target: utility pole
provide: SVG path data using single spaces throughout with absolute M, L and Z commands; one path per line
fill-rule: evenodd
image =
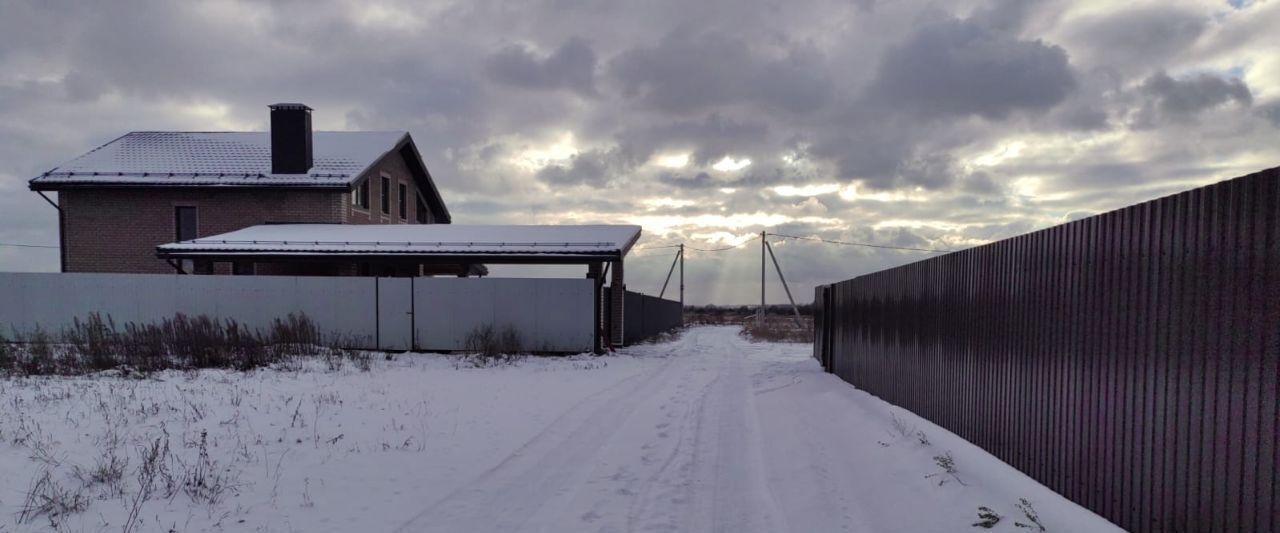
M 685 243 L 681 241 L 680 246 L 680 309 L 685 309 Z M 684 315 L 684 311 L 680 311 L 681 315 Z
M 778 262 L 776 255 L 771 246 L 766 243 L 768 249 L 769 255 L 772 260 L 780 280 L 787 296 L 793 308 L 795 322 L 798 328 L 804 329 L 800 313 Z
M 659 295 L 660 300 L 665 295 L 665 291 L 669 284 L 671 276 L 675 269 L 678 262 L 682 262 L 683 244 L 679 245 L 681 249 L 674 258 Z
M 765 295 L 766 247 L 766 232 L 762 231 L 760 236 L 761 240 L 761 268 L 760 266 L 761 300 L 760 307 L 757 314 L 757 325 L 763 325 L 765 318 L 765 306 L 766 304 Z

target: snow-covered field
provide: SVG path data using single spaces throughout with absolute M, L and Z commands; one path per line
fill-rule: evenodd
M 463 369 L 449 356 L 407 354 L 375 363 L 371 372 L 311 365 L 299 370 L 169 372 L 146 379 L 110 377 L 0 379 L 0 531 L 74 531 L 602 531 L 793 531 L 974 531 L 980 505 L 1003 516 L 994 531 L 1025 531 L 1014 522 L 1031 523 L 1018 506 L 1024 497 L 1050 532 L 1107 531 L 1115 527 L 941 428 L 863 393 L 820 370 L 807 345 L 753 344 L 738 336 L 736 327 L 691 328 L 675 342 L 633 347 L 608 357 L 530 358 L 508 366 Z

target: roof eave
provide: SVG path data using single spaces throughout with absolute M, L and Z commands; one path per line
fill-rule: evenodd
M 346 185 L 348 188 L 353 187 L 382 160 L 390 154 L 394 152 L 403 144 L 404 140 L 410 133 L 400 131 L 401 135 L 399 139 L 376 157 L 367 162 L 365 166 L 356 171 L 351 173 Z
M 255 259 L 264 262 L 293 262 L 297 261 L 332 262 L 363 260 L 390 262 L 450 263 L 527 264 L 586 264 L 596 262 L 617 260 L 622 256 L 616 251 L 593 253 L 566 254 L 562 253 L 448 253 L 398 252 L 388 251 L 376 253 L 360 252 L 275 252 L 259 250 L 248 251 L 220 250 L 167 250 L 157 247 L 156 257 L 164 259 Z
M 349 189 L 350 185 L 344 182 L 340 183 L 256 183 L 250 184 L 228 183 L 182 183 L 176 181 L 172 183 L 128 183 L 93 181 L 80 181 L 70 182 L 66 181 L 48 182 L 40 181 L 37 177 L 29 182 L 29 191 L 55 191 L 63 189 L 118 188 L 210 188 L 216 189 L 231 188 L 242 188 L 249 189 L 272 188 L 341 190 Z
M 406 132 L 405 136 L 402 139 L 397 145 L 396 150 L 400 150 L 405 145 L 409 146 L 416 162 L 423 171 L 427 183 L 430 187 L 431 193 L 435 198 L 439 204 L 442 214 L 441 220 L 447 224 L 452 222 L 452 218 L 446 204 L 417 147 L 410 134 Z

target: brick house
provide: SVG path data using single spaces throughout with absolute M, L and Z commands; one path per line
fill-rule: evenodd
M 312 132 L 310 107 L 300 104 L 270 105 L 270 132 L 131 132 L 30 180 L 29 187 L 58 208 L 63 272 L 194 273 L 324 275 L 377 274 L 381 275 L 472 274 L 484 271 L 480 265 L 372 265 L 368 263 L 312 262 L 258 264 L 247 262 L 172 261 L 156 257 L 157 245 L 225 233 L 261 224 L 449 224 L 452 218 L 408 132 Z M 56 204 L 43 193 L 47 191 L 57 192 Z

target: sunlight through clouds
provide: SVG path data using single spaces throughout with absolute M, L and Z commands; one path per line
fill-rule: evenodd
M 775 186 L 772 190 L 777 194 L 781 196 L 805 196 L 809 197 L 835 193 L 841 190 L 840 184 L 828 183 L 830 184 L 815 184 L 799 186 L 785 185 Z
M 650 198 L 642 200 L 641 203 L 650 209 L 667 208 L 680 208 L 694 206 L 700 204 L 696 200 L 678 199 L 667 197 L 661 197 L 659 198 Z
M 733 172 L 741 170 L 751 165 L 752 161 L 746 158 L 740 159 L 734 159 L 730 156 L 726 156 L 713 165 L 712 168 L 718 171 L 725 172 Z
M 559 0 L 509 2 L 316 0 L 305 2 L 159 2 L 137 11 L 109 3 L 9 0 L 0 23 L 0 191 L 0 242 L 58 243 L 58 212 L 26 191 L 26 180 L 129 131 L 264 131 L 269 127 L 266 104 L 296 100 L 312 107 L 316 130 L 408 131 L 456 224 L 640 223 L 643 244 L 660 240 L 712 247 L 767 230 L 870 243 L 911 242 L 923 247 L 952 249 L 1024 233 L 1085 213 L 1095 213 L 1275 166 L 1280 137 L 1280 1 L 1253 1 L 1234 7 L 1224 0 L 1037 2 L 977 0 L 956 4 L 926 0 L 871 1 L 793 0 L 783 10 L 687 8 L 681 4 L 598 0 L 588 9 L 566 9 Z M 800 243 L 805 260 L 794 264 L 797 290 L 912 260 L 915 256 Z M 746 256 L 728 252 L 689 264 L 692 302 L 752 282 Z M 58 270 L 58 254 L 0 252 L 0 270 Z
M 992 151 L 981 155 L 973 160 L 973 166 L 986 167 L 995 166 L 1000 164 L 1005 160 L 1018 157 L 1026 147 L 1026 143 L 1019 141 L 1014 141 L 1003 145 Z
M 928 228 L 946 231 L 955 231 L 963 229 L 970 225 L 936 220 L 890 219 L 892 220 L 883 220 L 875 223 L 871 226 L 876 229 L 895 228 L 908 228 L 913 229 Z
M 574 133 L 570 131 L 565 131 L 560 138 L 552 143 L 540 146 L 531 146 L 524 149 L 515 156 L 513 162 L 517 166 L 530 172 L 536 171 L 551 165 L 562 164 L 570 160 L 579 153 Z
M 667 168 L 682 168 L 688 165 L 690 161 L 690 154 L 686 153 L 681 154 L 671 154 L 658 156 L 655 163 L 659 166 Z

